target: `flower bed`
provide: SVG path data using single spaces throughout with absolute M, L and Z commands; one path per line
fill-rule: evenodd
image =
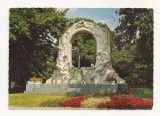
M 82 102 L 81 103 L 81 107 L 88 108 L 97 108 L 99 104 L 103 102 L 110 101 L 110 98 L 108 97 L 104 97 L 106 98 L 90 98 L 86 99 Z
M 60 104 L 61 107 L 80 107 L 81 106 L 81 102 L 82 102 L 87 98 L 83 97 L 77 97 L 72 99 L 71 99 L 61 103 Z
M 51 103 L 48 101 L 49 102 L 45 103 L 46 106 L 46 103 L 48 107 L 48 103 L 50 107 L 54 107 L 58 106 L 63 107 L 75 107 L 92 108 L 101 108 L 118 109 L 151 109 L 153 105 L 153 101 L 151 100 L 145 100 L 138 98 L 131 98 L 119 97 L 115 98 L 115 97 L 110 99 L 109 97 L 98 98 L 94 98 L 76 97 L 77 98 L 73 98 L 65 101 L 61 100 L 56 102 L 55 101 Z
M 151 100 L 144 100 L 137 98 L 112 98 L 111 101 L 107 102 L 104 102 L 99 105 L 100 108 L 104 108 L 119 109 L 151 109 L 153 105 L 153 101 Z
M 128 103 L 131 109 L 151 109 L 153 105 L 153 101 L 151 100 L 144 100 L 136 99 L 138 100 L 132 99 L 134 100 L 130 100 Z

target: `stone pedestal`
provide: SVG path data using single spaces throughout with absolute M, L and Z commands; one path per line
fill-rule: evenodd
M 128 94 L 130 92 L 128 83 L 124 83 L 126 84 L 118 84 L 118 92 L 124 94 Z
M 82 75 L 82 70 L 80 69 L 75 69 L 73 73 L 72 74 L 72 78 L 70 82 L 70 84 L 84 84 L 84 82 L 82 78 L 83 78 Z
M 68 95 L 75 96 L 84 95 L 101 94 L 116 94 L 118 89 L 118 85 L 116 84 L 104 84 L 106 85 L 100 84 L 67 84 L 69 85 L 65 84 L 27 84 L 26 87 L 26 91 L 23 93 L 28 94 L 42 94 L 59 95 Z

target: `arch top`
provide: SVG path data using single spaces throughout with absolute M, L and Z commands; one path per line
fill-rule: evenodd
M 71 66 L 72 64 L 72 43 L 71 41 L 74 35 L 82 31 L 85 31 L 91 34 L 92 34 L 96 41 L 96 49 L 97 53 L 104 53 L 108 56 L 105 57 L 109 60 L 110 60 L 110 32 L 109 28 L 100 27 L 100 26 L 95 23 L 82 20 L 74 24 L 66 30 L 66 31 L 62 36 L 59 41 L 59 59 L 63 59 L 64 56 L 68 58 L 67 59 L 70 63 Z M 97 65 L 99 61 L 96 57 L 96 65 Z
M 96 39 L 96 35 L 97 36 L 99 35 L 100 37 L 100 33 L 107 33 L 109 30 L 109 28 L 100 27 L 100 26 L 93 22 L 85 21 L 86 20 L 82 20 L 78 22 L 69 27 L 65 32 L 60 39 L 60 40 L 65 38 L 70 40 L 70 42 L 73 36 L 73 34 L 74 36 L 76 32 L 77 33 L 81 31 L 85 31 L 91 33 Z

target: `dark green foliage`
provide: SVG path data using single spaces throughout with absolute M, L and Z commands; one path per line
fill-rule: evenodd
M 146 85 L 150 87 L 154 86 L 153 85 L 153 10 L 151 9 L 134 9 L 129 8 L 125 9 L 119 9 L 118 14 L 122 16 L 120 20 L 120 25 L 115 29 L 116 33 L 116 38 L 113 40 L 115 44 L 114 44 L 112 57 L 114 66 L 116 67 L 122 77 L 126 78 L 130 84 L 135 85 Z
M 53 47 L 53 43 L 52 38 L 48 35 L 49 33 L 55 38 L 59 38 L 64 31 L 67 26 L 66 27 L 66 22 L 68 21 L 65 17 L 65 12 L 60 12 L 55 9 L 29 8 L 16 8 L 18 9 L 12 8 L 14 9 L 10 9 L 10 16 L 9 21 L 10 19 L 9 48 L 9 82 L 14 81 L 19 86 L 20 86 L 24 87 L 27 80 L 32 76 L 40 77 L 44 78 L 48 78 L 50 77 L 52 72 L 55 67 L 55 58 L 56 60 L 58 50 Z M 11 85 L 10 83 L 10 87 L 11 89 Z

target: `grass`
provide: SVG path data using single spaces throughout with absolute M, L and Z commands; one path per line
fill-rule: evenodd
M 46 105 L 48 101 L 53 101 L 53 103 L 58 103 L 59 101 L 63 101 L 68 99 L 72 97 L 66 96 L 61 96 L 45 95 L 35 95 L 25 94 L 21 93 L 23 94 L 9 94 L 9 106 L 14 106 L 29 107 L 38 107 L 42 105 L 40 104 L 46 103 Z M 134 97 L 136 97 L 144 99 L 153 99 L 153 90 L 149 88 L 137 88 L 143 91 L 142 93 L 138 92 L 137 92 L 130 94 Z M 55 105 L 56 107 L 56 104 L 52 104 L 50 105 Z
M 144 99 L 153 99 L 153 90 L 149 88 L 137 88 L 143 91 L 142 93 L 137 93 L 139 92 L 135 93 L 132 93 L 132 96 L 135 97 L 141 98 Z
M 63 100 L 68 99 L 72 97 L 63 96 L 59 96 L 47 95 L 37 95 L 21 94 L 10 94 L 9 97 L 9 106 L 15 106 L 30 107 L 39 107 L 41 103 L 48 101 L 57 101 L 61 99 L 61 100 L 63 99 L 65 99 Z

